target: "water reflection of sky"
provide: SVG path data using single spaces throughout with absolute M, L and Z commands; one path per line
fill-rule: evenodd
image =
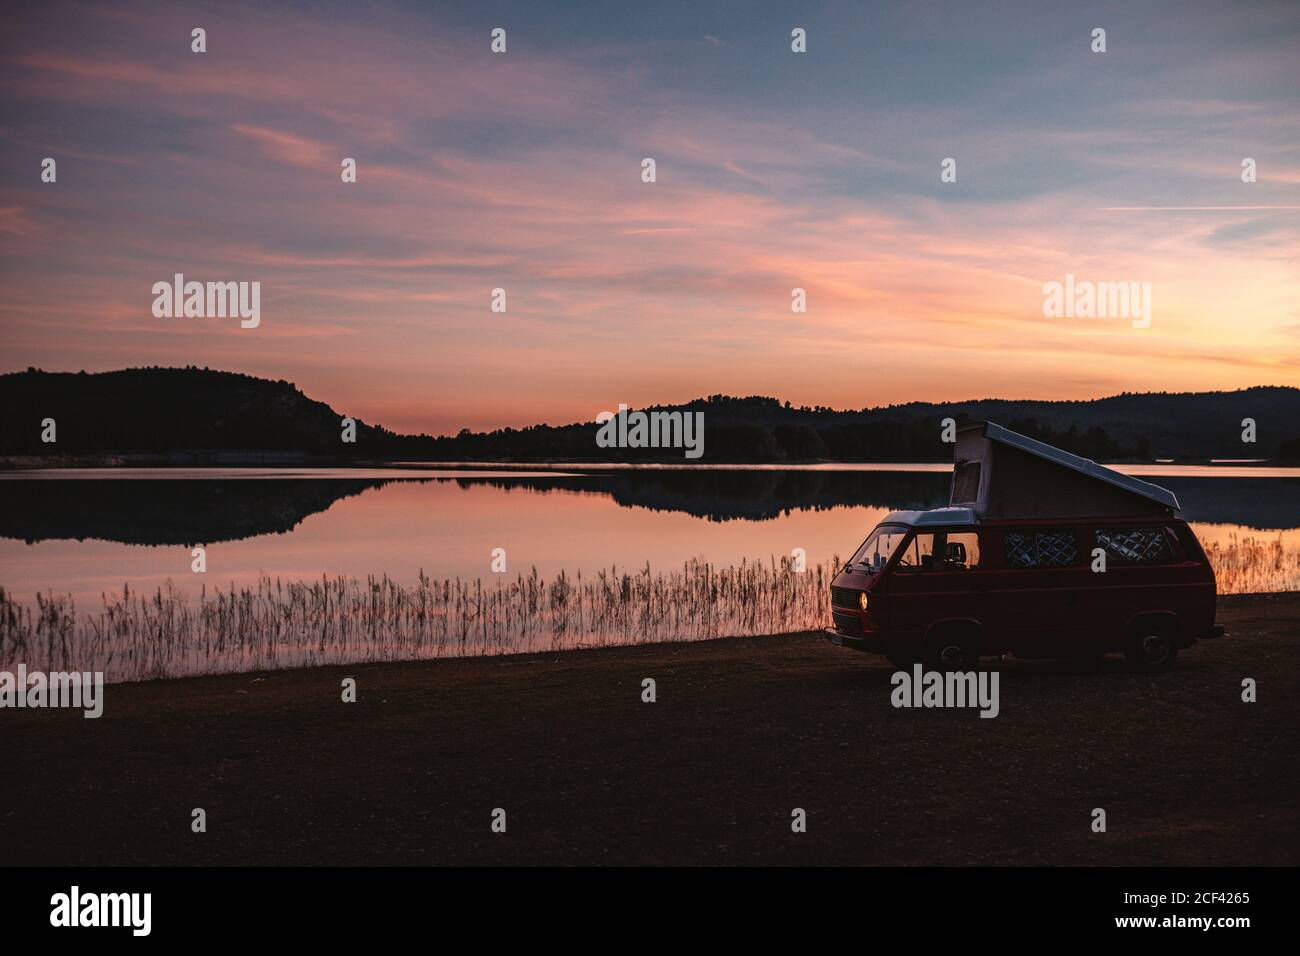
M 207 574 L 192 574 L 190 548 L 183 543 L 152 546 L 97 539 L 92 529 L 74 524 L 67 536 L 30 543 L 11 537 L 0 538 L 0 584 L 20 600 L 31 601 L 37 591 L 74 594 L 79 604 L 97 604 L 102 591 L 153 590 L 170 577 L 183 589 L 247 584 L 263 574 L 286 579 L 387 574 L 403 583 L 413 582 L 421 569 L 434 578 L 491 578 L 492 549 L 505 548 L 509 575 L 535 568 L 547 578 L 561 571 L 588 574 L 607 567 L 670 569 L 696 557 L 724 566 L 746 560 L 768 561 L 802 547 L 810 564 L 849 556 L 876 522 L 893 508 L 942 505 L 946 479 L 940 474 L 876 476 L 880 491 L 854 496 L 857 480 L 789 479 L 788 475 L 643 478 L 549 475 L 537 483 L 516 471 L 507 480 L 477 472 L 457 474 L 455 480 L 402 480 L 360 488 L 285 522 L 293 529 L 207 544 Z M 1174 483 L 1200 539 L 1222 565 L 1223 590 L 1300 589 L 1300 483 L 1284 479 L 1195 481 L 1182 476 Z M 73 508 L 80 482 L 42 482 L 69 496 L 59 513 Z M 400 473 L 378 468 L 372 473 L 344 472 L 347 478 L 391 478 Z M 149 521 L 148 482 L 137 483 L 146 498 L 136 524 Z M 1269 523 L 1252 528 L 1246 519 L 1264 507 Z M 20 519 L 0 506 L 0 523 Z M 271 483 L 239 484 L 260 491 Z M 1245 518 L 1229 521 L 1236 507 Z M 283 511 L 283 500 L 266 505 Z M 186 477 L 211 478 L 207 471 Z

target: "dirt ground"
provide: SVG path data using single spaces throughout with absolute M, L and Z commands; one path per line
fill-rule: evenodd
M 66 711 L 0 710 L 0 864 L 1088 864 L 1297 865 L 1300 855 L 1300 594 L 1223 598 L 1220 617 L 1230 636 L 1186 650 L 1171 673 L 1138 676 L 1113 657 L 1097 673 L 1056 662 L 1002 662 L 999 717 L 981 720 L 974 711 L 893 709 L 889 668 L 882 659 L 834 647 L 816 634 L 405 664 L 362 665 L 109 686 L 101 720 Z M 342 704 L 340 682 L 357 679 L 359 702 Z M 1258 681 L 1258 703 L 1240 700 L 1245 677 Z M 190 831 L 194 807 L 206 810 L 207 833 Z M 1107 811 L 1107 833 L 1090 831 L 1095 807 Z M 807 813 L 807 833 L 791 832 L 792 809 Z M 657 702 L 641 702 L 641 681 L 656 680 Z M 493 808 L 506 810 L 506 833 L 491 832 Z

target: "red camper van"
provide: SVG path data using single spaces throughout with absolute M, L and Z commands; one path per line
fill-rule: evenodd
M 975 423 L 958 430 L 950 506 L 933 510 L 893 512 L 882 520 L 831 583 L 832 624 L 825 634 L 836 645 L 883 654 L 898 667 L 922 661 L 936 667 L 970 669 L 980 656 L 1010 652 L 1018 657 L 1095 659 L 1110 651 L 1123 651 L 1136 669 L 1157 670 L 1173 666 L 1179 649 L 1225 632 L 1215 621 L 1216 585 L 1213 572 L 1173 493 L 989 423 Z

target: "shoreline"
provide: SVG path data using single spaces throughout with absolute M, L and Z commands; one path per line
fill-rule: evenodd
M 539 654 L 571 655 L 634 648 L 670 648 L 689 644 L 795 638 L 807 635 L 820 635 L 821 630 L 784 630 L 765 633 L 739 633 L 697 637 L 683 636 L 658 638 L 651 640 L 622 640 L 596 635 L 591 643 L 576 641 L 565 646 L 457 653 L 420 654 L 407 657 L 359 657 L 354 660 L 330 660 L 303 664 L 295 663 L 273 668 L 250 666 L 195 673 L 174 673 L 161 676 L 116 676 L 105 672 L 103 686 L 112 687 L 181 681 L 193 681 L 213 678 L 303 673 L 332 668 L 421 664 L 449 661 L 496 660 L 533 657 Z M 1300 600 L 1300 591 L 1280 590 L 1221 594 L 1216 597 L 1219 616 L 1231 609 L 1257 610 L 1272 606 L 1285 607 L 1293 600 Z M 11 669 L 22 664 L 32 670 L 97 672 L 97 662 L 87 667 L 72 668 L 68 663 L 14 658 L 0 663 L 0 670 Z M 277 648 L 269 655 L 302 653 L 302 649 Z M 828 579 L 827 571 L 818 565 L 811 578 Z M 242 644 L 246 642 L 233 638 L 222 638 L 221 643 Z M 1019 660 L 1008 654 L 1001 662 L 1014 662 Z M 48 643 L 51 638 L 38 636 L 35 641 Z M 136 650 L 127 649 L 127 656 L 138 657 Z M 153 604 L 146 592 L 145 603 Z M 0 587 L 0 598 L 4 598 L 4 589 Z
M 216 452 L 212 453 L 142 454 L 118 454 L 75 456 L 0 456 L 0 474 L 77 470 L 111 472 L 135 470 L 155 471 L 209 469 L 264 469 L 369 471 L 373 470 L 452 471 L 579 470 L 585 473 L 603 470 L 727 471 L 732 470 L 861 471 L 952 471 L 952 461 L 849 461 L 828 459 L 686 463 L 678 459 L 603 462 L 584 459 L 504 459 L 426 460 L 395 458 L 364 459 L 269 452 Z M 1210 459 L 1163 460 L 1110 459 L 1096 463 L 1130 475 L 1177 477 L 1190 469 L 1206 469 L 1229 477 L 1295 477 L 1300 468 L 1300 461 L 1281 459 L 1220 460 Z M 1281 471 L 1287 474 L 1255 474 Z
M 414 662 L 361 664 L 141 682 L 108 687 L 103 717 L 86 721 L 78 711 L 8 711 L 0 759 L 21 768 L 6 792 L 7 858 L 17 865 L 457 864 L 1208 865 L 1293 865 L 1300 861 L 1300 810 L 1292 798 L 1300 781 L 1300 593 L 1227 597 L 1220 606 L 1228 637 L 1194 645 L 1168 674 L 1136 675 L 1114 656 L 1094 673 L 1053 661 L 990 662 L 1001 674 L 1001 711 L 990 721 L 971 711 L 898 711 L 889 705 L 891 668 L 879 658 L 843 650 L 810 633 Z M 1089 813 L 1100 805 L 1109 813 L 1108 833 L 1091 833 Z M 507 835 L 490 832 L 490 813 L 500 806 L 510 815 Z M 808 811 L 808 831 L 795 836 L 788 823 L 793 807 Z M 208 833 L 189 831 L 194 806 L 207 811 Z M 1245 677 L 1258 681 L 1258 703 L 1239 700 Z M 344 677 L 357 680 L 357 703 L 341 702 Z M 656 702 L 642 703 L 642 680 L 656 679 Z
M 186 682 L 223 678 L 256 677 L 263 678 L 273 675 L 304 675 L 319 671 L 366 667 L 426 665 L 447 661 L 491 660 L 509 663 L 512 658 L 527 660 L 542 654 L 568 656 L 633 649 L 666 650 L 687 645 L 708 645 L 739 641 L 788 640 L 805 637 L 820 637 L 820 630 L 786 631 L 768 634 L 722 636 L 698 639 L 667 639 L 634 643 L 612 643 L 604 645 L 582 645 L 543 651 L 531 650 L 445 656 L 441 657 L 312 664 L 271 669 L 257 668 L 213 673 L 105 681 L 105 687 L 117 687 L 162 684 L 182 684 Z M 1300 606 L 1300 591 L 1264 591 L 1217 595 L 1217 605 L 1220 613 L 1229 610 L 1239 613 L 1260 612 L 1271 606 L 1285 608 L 1293 602 Z M 1010 658 L 1012 662 L 1026 664 L 1043 662 Z M 18 660 L 0 665 L 0 669 L 18 665 Z M 986 658 L 985 665 L 993 658 Z

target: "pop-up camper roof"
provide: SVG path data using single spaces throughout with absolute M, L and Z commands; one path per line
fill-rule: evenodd
M 950 505 L 971 508 L 980 518 L 1052 517 L 1087 517 L 1165 515 L 1180 508 L 1176 496 L 1169 490 L 1122 474 L 1091 461 L 1027 437 L 988 421 L 964 425 L 957 430 Z

